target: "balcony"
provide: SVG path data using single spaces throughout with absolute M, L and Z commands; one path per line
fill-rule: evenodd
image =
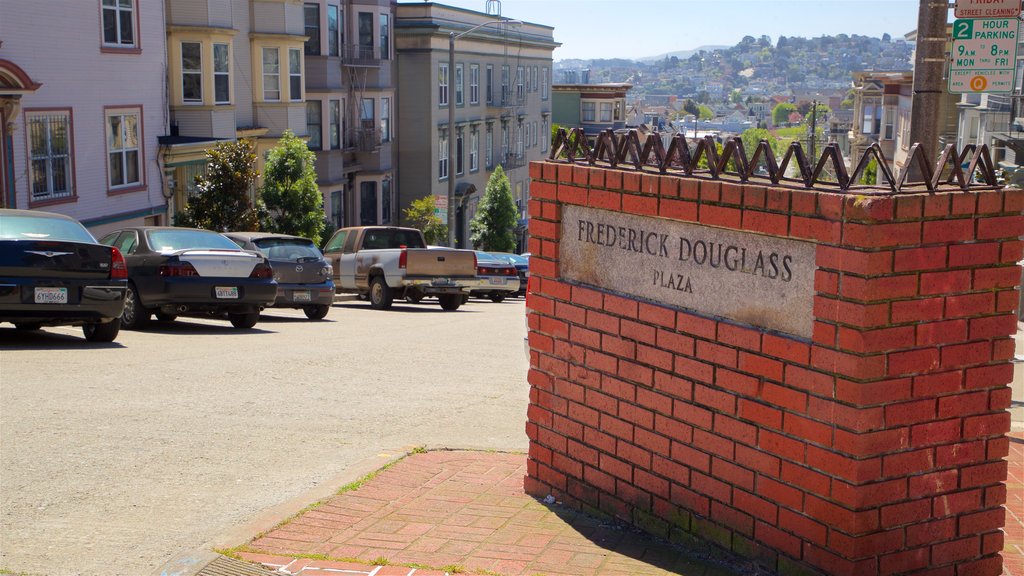
M 344 45 L 342 52 L 342 65 L 352 67 L 380 67 L 382 59 L 375 52 L 375 46 L 371 45 Z
M 514 91 L 510 88 L 503 91 L 499 91 L 494 94 L 492 101 L 488 102 L 487 106 L 491 108 L 505 108 L 521 106 L 525 105 L 526 101 L 525 93 L 522 97 L 517 97 Z
M 509 153 L 499 158 L 499 162 L 502 166 L 504 171 L 508 172 L 513 169 L 520 168 L 526 165 L 526 155 L 524 154 Z
M 349 131 L 346 138 L 347 148 L 357 152 L 374 152 L 380 149 L 381 143 L 381 135 L 379 130 L 375 128 L 360 128 Z

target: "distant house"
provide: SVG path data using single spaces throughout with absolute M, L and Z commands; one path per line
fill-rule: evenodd
M 606 83 L 602 84 L 553 84 L 552 89 L 552 122 L 562 128 L 582 128 L 589 139 L 593 140 L 601 132 L 608 129 L 618 130 L 626 127 L 627 110 L 626 105 L 626 96 L 633 85 L 626 83 Z

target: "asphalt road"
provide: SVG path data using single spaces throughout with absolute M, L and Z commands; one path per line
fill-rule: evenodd
M 528 396 L 522 299 L 496 303 L 474 300 L 453 313 L 443 312 L 434 300 L 417 305 L 398 304 L 389 312 L 374 311 L 364 302 L 337 303 L 324 322 L 310 322 L 298 311 L 272 311 L 251 331 L 235 331 L 227 321 L 185 319 L 139 332 L 123 331 L 114 345 L 89 345 L 78 328 L 49 328 L 30 336 L 0 325 L 0 570 L 38 574 L 150 574 L 178 553 L 203 546 L 272 507 L 297 499 L 357 472 L 358 464 L 403 446 L 452 447 L 526 451 L 525 424 Z

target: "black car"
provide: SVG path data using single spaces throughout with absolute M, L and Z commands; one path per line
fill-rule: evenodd
M 129 329 L 137 329 L 146 325 L 154 313 L 160 321 L 172 321 L 180 314 L 217 316 L 225 314 L 236 328 L 252 328 L 258 322 L 260 310 L 274 303 L 277 291 L 272 268 L 264 256 L 243 250 L 223 235 L 207 230 L 171 227 L 131 227 L 104 236 L 99 242 L 120 248 L 126 259 L 129 279 L 121 325 Z
M 0 322 L 11 322 L 20 330 L 35 330 L 44 326 L 67 325 L 81 325 L 86 339 L 95 342 L 111 342 L 116 338 L 121 326 L 120 316 L 124 306 L 127 278 L 125 260 L 117 249 L 99 244 L 80 222 L 64 215 L 39 211 L 0 209 Z
M 492 255 L 505 260 L 515 267 L 520 281 L 519 290 L 513 295 L 518 296 L 525 296 L 528 284 L 529 274 L 529 253 L 523 255 L 519 255 L 510 253 L 496 252 L 491 252 Z
M 301 309 L 309 319 L 320 320 L 326 316 L 333 302 L 335 287 L 332 279 L 333 269 L 312 240 L 292 235 L 260 232 L 229 232 L 223 234 L 244 249 L 257 251 L 268 258 L 274 271 L 274 277 L 278 285 L 274 307 Z

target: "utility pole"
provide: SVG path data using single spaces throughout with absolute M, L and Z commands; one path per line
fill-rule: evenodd
M 816 144 L 816 121 L 818 102 L 816 101 L 812 101 L 812 117 L 809 147 L 810 149 L 810 159 L 812 163 L 817 163 Z
M 945 48 L 947 40 L 946 32 L 949 4 L 947 0 L 920 0 L 913 82 L 913 96 L 910 132 L 910 144 L 919 143 L 926 159 L 931 163 L 937 159 L 941 100 L 945 90 L 943 77 L 946 61 Z M 912 177 L 917 172 L 915 168 Z

